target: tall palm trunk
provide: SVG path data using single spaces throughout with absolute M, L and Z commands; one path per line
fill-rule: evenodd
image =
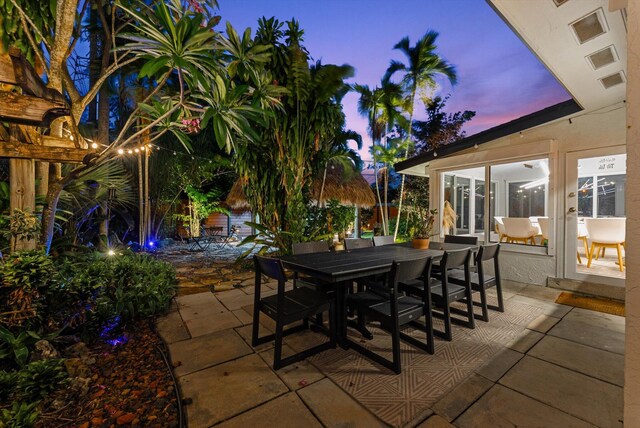
M 409 107 L 410 111 L 408 126 L 408 139 L 409 143 L 405 151 L 404 158 L 408 157 L 409 152 L 410 148 L 410 144 L 412 137 L 412 128 L 414 109 L 414 105 L 417 88 L 414 86 L 411 94 Z M 404 196 L 405 174 L 402 174 L 398 206 L 397 219 L 394 234 L 394 239 L 396 239 L 398 233 L 401 216 L 402 205 Z

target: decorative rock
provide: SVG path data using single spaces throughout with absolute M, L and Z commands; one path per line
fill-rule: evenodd
M 133 413 L 127 413 L 123 415 L 119 417 L 118 417 L 116 421 L 118 425 L 127 425 L 132 423 L 136 417 L 137 416 Z
M 35 343 L 35 351 L 31 355 L 32 361 L 37 361 L 50 359 L 55 358 L 60 358 L 59 352 L 53 347 L 49 341 L 42 339 Z
M 88 366 L 79 358 L 69 358 L 64 360 L 64 364 L 67 371 L 70 377 L 81 377 L 86 378 L 91 376 L 91 372 Z

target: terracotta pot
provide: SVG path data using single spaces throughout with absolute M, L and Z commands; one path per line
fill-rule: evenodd
M 429 238 L 413 238 L 412 243 L 413 248 L 420 249 L 428 249 L 430 240 Z

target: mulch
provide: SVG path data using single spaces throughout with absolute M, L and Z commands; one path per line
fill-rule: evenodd
M 108 338 L 111 342 L 101 341 L 89 346 L 90 357 L 96 361 L 89 366 L 91 379 L 88 394 L 60 410 L 43 413 L 38 426 L 43 427 L 102 427 L 102 428 L 123 426 L 142 427 L 179 427 L 178 400 L 171 375 L 158 348 L 164 349 L 162 341 L 150 327 L 148 321 L 142 321 L 127 328 L 124 333 Z

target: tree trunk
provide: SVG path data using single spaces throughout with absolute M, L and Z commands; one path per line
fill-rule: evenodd
M 106 202 L 101 203 L 99 208 L 100 212 L 101 220 L 99 226 L 99 249 L 102 251 L 107 251 L 109 247 L 109 215 L 110 217 L 109 208 L 109 201 L 108 198 Z
M 400 189 L 398 209 L 396 226 L 394 233 L 394 241 L 397 237 L 400 220 L 401 211 L 403 202 L 404 192 L 405 179 L 406 175 L 404 173 L 402 176 Z M 409 120 L 408 139 L 409 143 L 405 152 L 405 159 L 408 155 L 412 136 L 412 124 L 413 118 L 416 88 L 414 88 L 413 92 L 410 99 L 410 104 L 411 112 L 410 110 Z
M 145 239 L 144 232 L 145 228 L 144 221 L 144 202 L 143 179 L 143 167 L 142 158 L 139 152 L 137 156 L 138 170 L 138 176 L 139 198 L 139 245 L 144 246 Z
M 56 16 L 55 35 L 50 54 L 50 66 L 48 76 L 48 87 L 63 92 L 62 83 L 63 67 L 66 67 L 67 52 L 69 48 L 74 27 L 78 6 L 78 0 L 58 0 L 56 4 Z M 40 241 L 46 252 L 49 252 L 53 235 L 56 212 L 60 194 L 66 184 L 60 176 L 53 180 L 49 177 L 49 184 L 42 215 L 42 225 Z M 62 137 L 62 121 L 54 121 L 51 127 L 51 136 Z

